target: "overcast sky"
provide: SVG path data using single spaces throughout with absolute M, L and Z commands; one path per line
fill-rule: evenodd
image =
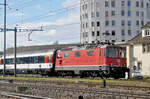
M 16 25 L 18 29 L 38 29 L 42 26 L 44 31 L 32 32 L 30 36 L 29 37 L 30 32 L 18 32 L 17 35 L 17 46 L 24 46 L 39 45 L 52 44 L 57 41 L 59 41 L 59 43 L 76 43 L 80 42 L 80 11 L 80 4 L 79 0 L 7 0 L 7 28 L 14 28 Z M 7 32 L 7 45 L 6 43 L 7 48 L 14 47 L 14 32 Z M 0 5 L 0 25 L 2 29 L 3 27 L 3 6 Z M 3 51 L 3 32 L 0 32 L 0 51 Z M 2 0 L 1 1 L 0 3 L 3 3 Z

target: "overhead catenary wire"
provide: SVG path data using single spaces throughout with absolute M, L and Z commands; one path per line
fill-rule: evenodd
M 32 21 L 41 20 L 45 18 L 48 18 L 52 16 L 56 16 L 56 15 L 61 14 L 76 9 L 77 6 L 79 6 L 78 4 L 75 4 L 64 8 L 56 9 L 56 10 L 50 10 L 50 11 L 48 11 L 47 13 L 44 13 L 30 18 L 26 18 L 26 19 L 24 19 L 23 21 L 33 20 Z M 18 22 L 15 22 L 13 24 Z M 19 21 L 18 21 L 19 22 Z
M 51 10 L 46 13 L 41 14 L 33 17 L 24 19 L 23 21 L 31 20 L 34 21 L 40 20 L 51 17 L 52 16 L 53 16 L 67 12 L 72 10 L 76 8 L 75 6 L 79 6 L 80 7 L 79 5 L 83 6 L 82 5 L 82 3 L 78 2 L 80 3 L 76 3 L 72 5 L 70 5 L 64 8 L 53 10 Z M 88 2 L 90 1 L 85 0 L 83 4 L 87 3 Z M 53 15 L 47 15 L 51 13 Z M 13 25 L 15 23 L 14 21 Z M 63 11 L 64 10 L 66 11 Z M 60 11 L 60 12 L 59 13 L 59 11 Z M 54 14 L 55 13 L 57 14 Z M 18 22 L 19 22 L 19 21 L 18 20 Z

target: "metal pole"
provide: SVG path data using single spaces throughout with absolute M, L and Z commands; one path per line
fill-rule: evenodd
M 3 61 L 4 65 L 3 72 L 3 76 L 5 76 L 6 62 L 5 60 L 6 56 L 5 58 L 6 54 L 6 0 L 4 0 L 4 54 L 3 52 L 4 57 Z
M 16 78 L 16 52 L 17 40 L 17 28 L 15 26 L 14 33 L 14 75 Z

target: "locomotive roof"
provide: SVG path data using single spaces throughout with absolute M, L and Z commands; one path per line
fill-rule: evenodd
M 126 48 L 121 46 L 115 45 L 100 45 L 96 47 L 94 46 L 76 46 L 69 48 L 64 48 L 60 50 L 63 51 L 69 51 L 73 50 L 71 51 L 75 50 L 73 51 L 78 50 L 83 50 L 81 49 L 85 50 L 83 49 L 89 49 L 102 48 L 114 47 L 121 48 Z

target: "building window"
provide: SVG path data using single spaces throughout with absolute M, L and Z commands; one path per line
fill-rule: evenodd
M 125 1 L 121 1 L 121 6 L 125 6 Z
M 131 11 L 128 11 L 128 16 L 131 16 Z
M 125 40 L 122 40 L 122 42 L 125 42 Z
M 84 10 L 84 4 L 82 7 L 82 10 Z
M 115 11 L 111 11 L 111 16 L 115 16 Z
M 96 2 L 96 8 L 100 7 L 100 6 L 99 2 Z
M 84 18 L 84 13 L 82 16 L 83 20 Z
M 142 10 L 141 15 L 141 17 L 144 17 L 144 12 Z
M 140 31 L 138 30 L 137 29 L 136 34 L 139 34 Z
M 112 31 L 112 36 L 115 36 L 115 30 Z
M 141 3 L 141 8 L 144 8 L 144 4 L 142 0 Z
M 146 6 L 147 6 L 148 9 L 149 7 L 149 3 L 148 2 Z
M 107 1 L 105 1 L 105 7 L 108 7 L 109 6 L 109 2 Z
M 149 30 L 145 30 L 145 35 L 147 35 L 145 36 L 150 35 L 150 31 Z
M 105 11 L 105 17 L 108 17 L 109 16 L 108 11 Z
M 87 4 L 85 4 L 85 9 L 87 9 Z
M 83 31 L 83 39 L 85 37 L 85 33 Z
M 122 20 L 121 23 L 122 26 L 125 26 L 125 20 Z
M 93 44 L 96 42 L 92 41 Z
M 142 68 L 142 62 L 138 62 L 137 67 L 138 70 L 141 70 Z
M 150 44 L 143 44 L 143 53 L 148 52 L 150 52 Z
M 91 22 L 91 26 L 94 27 L 94 22 Z
M 100 36 L 100 34 L 98 30 L 97 32 L 97 36 Z
M 125 30 L 123 28 L 121 31 L 122 36 L 126 35 L 125 34 Z
M 105 26 L 109 26 L 109 21 L 107 21 L 109 20 L 105 21 Z
M 93 30 L 92 32 L 92 36 L 95 36 L 95 32 Z
M 112 43 L 115 43 L 117 41 L 113 40 L 112 39 Z
M 84 28 L 84 23 L 82 27 Z
M 131 5 L 131 1 L 128 1 L 127 4 L 129 8 Z
M 88 23 L 86 23 L 86 28 L 88 28 Z
M 143 52 L 146 52 L 147 48 L 146 44 L 144 44 L 143 47 Z
M 98 11 L 97 13 L 96 11 L 96 17 L 99 17 L 100 16 Z
M 109 30 L 105 31 L 106 32 L 102 34 L 104 35 L 110 35 L 109 31 L 107 31 Z
M 115 26 L 115 20 L 112 20 L 112 26 Z
M 125 16 L 125 14 L 124 10 L 121 10 L 121 16 Z
M 87 33 L 86 31 L 85 36 L 88 37 L 88 32 Z
M 131 30 L 128 30 L 128 35 L 131 36 Z
M 141 26 L 144 26 L 144 21 L 142 19 L 141 24 Z
M 136 26 L 139 26 L 139 20 L 136 21 Z
M 100 26 L 100 22 L 98 20 L 97 25 L 98 28 Z
M 128 21 L 128 26 L 131 26 L 131 21 Z
M 136 16 L 139 17 L 139 11 L 136 11 Z
M 94 17 L 94 12 L 91 12 L 91 17 Z
M 139 7 L 139 3 L 140 2 L 136 1 L 136 7 Z
M 88 19 L 88 15 L 89 14 L 85 13 L 85 18 Z
M 113 1 L 115 0 L 111 1 L 111 6 L 114 7 L 115 7 L 115 1 Z

